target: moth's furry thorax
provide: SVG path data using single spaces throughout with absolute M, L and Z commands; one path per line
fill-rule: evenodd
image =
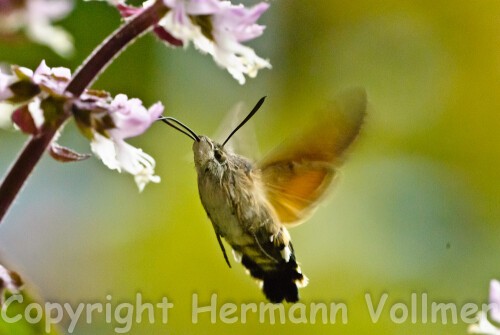
M 228 182 L 234 187 L 236 183 L 251 184 L 252 172 L 253 166 L 251 162 L 245 158 L 228 151 L 222 147 L 219 143 L 213 141 L 205 136 L 200 136 L 200 141 L 193 144 L 194 160 L 198 176 L 202 176 L 220 182 Z M 240 186 L 252 186 L 250 185 L 237 185 Z
M 213 219 L 218 214 L 214 212 L 221 210 L 224 211 L 224 207 L 230 209 L 233 215 L 241 222 L 250 222 L 254 220 L 247 220 L 252 216 L 261 216 L 261 213 L 254 213 L 262 210 L 263 205 L 257 203 L 261 198 L 258 194 L 261 192 L 258 172 L 253 171 L 253 166 L 251 162 L 245 158 L 227 151 L 219 144 L 204 136 L 200 136 L 200 142 L 195 142 L 193 146 L 195 164 L 198 176 L 200 196 L 204 206 L 208 213 Z

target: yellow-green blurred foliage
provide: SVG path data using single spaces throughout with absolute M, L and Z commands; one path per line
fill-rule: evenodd
M 349 324 L 260 324 L 255 316 L 243 324 L 211 324 L 207 313 L 200 316 L 199 324 L 191 324 L 191 294 L 198 293 L 203 304 L 209 303 L 211 293 L 218 293 L 219 306 L 225 302 L 242 303 L 263 301 L 263 296 L 255 282 L 234 262 L 231 270 L 225 265 L 211 226 L 199 201 L 189 138 L 157 123 L 144 135 L 129 141 L 154 156 L 162 183 L 148 185 L 140 195 L 131 176 L 110 171 L 95 158 L 79 163 L 60 164 L 45 156 L 0 227 L 0 242 L 4 257 L 50 302 L 106 302 L 106 295 L 112 295 L 113 302 L 134 301 L 137 291 L 147 300 L 156 303 L 165 295 L 174 305 L 167 323 L 133 325 L 132 334 L 368 334 L 466 334 L 467 324 L 391 323 L 387 306 L 376 325 L 369 317 L 364 295 L 369 291 L 377 300 L 382 293 L 389 292 L 388 307 L 397 302 L 410 303 L 410 293 L 428 293 L 430 301 L 462 303 L 487 301 L 489 280 L 499 276 L 500 232 L 500 129 L 500 1 L 384 1 L 274 0 L 260 22 L 268 26 L 264 35 L 251 43 L 259 55 L 270 59 L 274 69 L 262 71 L 242 87 L 208 57 L 192 49 L 167 49 L 152 36 L 145 36 L 125 51 L 93 85 L 97 88 L 141 98 L 148 105 L 161 99 L 168 115 L 176 117 L 200 133 L 213 136 L 235 102 L 244 101 L 249 109 L 261 96 L 268 95 L 266 103 L 252 121 L 263 154 L 316 114 L 338 91 L 351 86 L 364 86 L 369 94 L 370 110 L 362 134 L 343 169 L 332 196 L 306 224 L 290 230 L 297 256 L 311 284 L 301 291 L 302 302 L 345 302 L 349 309 Z M 0 44 L 0 61 L 35 68 L 43 58 L 51 66 L 67 66 L 75 69 L 100 41 L 121 23 L 117 12 L 103 2 L 77 2 L 76 10 L 62 23 L 76 40 L 76 56 L 69 60 L 60 59 L 43 46 Z M 3 175 L 27 138 L 18 132 L 0 132 L 1 171 Z M 69 123 L 59 143 L 89 153 L 88 141 Z M 90 324 L 79 321 L 75 334 L 108 334 L 114 329 L 102 317 Z

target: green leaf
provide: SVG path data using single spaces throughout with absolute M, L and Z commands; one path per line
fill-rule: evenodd
M 93 135 L 91 127 L 92 126 L 91 115 L 91 111 L 87 110 L 83 110 L 78 108 L 74 105 L 72 107 L 72 111 L 74 116 L 75 122 L 79 130 L 84 136 L 90 140 L 94 139 L 93 138 Z
M 51 156 L 51 157 L 60 162 L 72 162 L 81 161 L 86 159 L 90 157 L 90 155 L 86 154 L 81 154 L 70 149 L 59 145 L 56 143 L 52 143 L 49 147 L 48 151 Z
M 42 101 L 40 106 L 43 111 L 44 119 L 45 119 L 45 123 L 51 126 L 56 126 L 57 122 L 64 114 L 64 104 L 66 101 L 66 99 L 57 98 L 53 97 L 48 97 Z
M 8 101 L 14 103 L 21 103 L 29 100 L 40 93 L 41 91 L 38 85 L 33 84 L 31 81 L 25 80 L 21 80 L 10 85 L 9 88 L 12 92 L 14 94 L 13 97 L 9 98 Z

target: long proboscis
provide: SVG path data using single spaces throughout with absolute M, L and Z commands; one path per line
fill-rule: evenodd
M 252 110 L 244 120 L 236 127 L 226 139 L 223 143 L 222 145 L 224 148 L 224 146 L 235 133 L 256 113 L 262 105 L 263 104 L 266 97 L 265 96 L 261 98 Z
M 197 134 L 188 127 L 181 122 L 171 117 L 161 117 L 157 120 L 160 120 L 177 130 L 183 133 L 192 139 L 198 142 L 200 141 L 200 139 Z M 173 122 L 185 129 L 183 129 L 179 128 L 179 127 L 172 123 Z

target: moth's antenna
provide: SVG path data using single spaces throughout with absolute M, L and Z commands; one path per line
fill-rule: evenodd
M 228 141 L 244 124 L 257 112 L 264 102 L 264 101 L 266 97 L 262 97 L 255 106 L 246 118 L 236 127 L 226 139 L 223 143 L 222 146 L 223 148 Z
M 191 138 L 192 139 L 197 141 L 199 143 L 200 139 L 196 134 L 195 132 L 181 122 L 171 117 L 161 117 L 157 120 L 160 120 L 177 130 L 185 134 Z M 171 123 L 170 121 L 174 122 L 175 123 L 185 129 L 185 130 L 182 129 Z

